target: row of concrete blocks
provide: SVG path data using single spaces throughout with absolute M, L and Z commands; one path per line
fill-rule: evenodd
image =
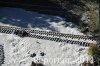
M 95 40 L 91 37 L 78 36 L 74 35 L 69 35 L 65 34 L 67 35 L 62 34 L 60 35 L 54 34 L 44 33 L 44 35 L 48 36 L 59 37 L 59 38 L 62 37 L 75 39 L 81 39 L 94 41 Z M 43 35 L 43 33 L 34 33 L 37 34 Z
M 0 29 L 0 33 L 4 33 L 11 34 L 13 33 L 13 30 L 6 29 L 8 30 L 4 29 Z
M 68 38 L 73 38 L 86 39 L 84 40 L 88 39 L 93 40 L 93 38 L 89 36 L 78 35 L 68 34 L 61 33 L 53 32 L 44 31 L 34 30 L 28 30 L 30 31 L 27 30 L 28 33 L 32 33 L 36 34 L 47 35 L 55 36 Z
M 43 36 L 35 35 L 30 34 L 30 35 L 27 36 L 30 37 L 31 37 L 39 39 L 49 40 L 59 42 L 65 42 L 71 44 L 75 44 L 83 46 L 89 46 L 89 43 L 88 42 L 78 41 L 71 40 L 65 39 L 55 38 Z
M 29 34 L 25 37 L 31 37 L 35 38 L 42 39 L 50 40 L 60 42 L 64 42 L 72 44 L 77 44 L 87 46 L 89 46 L 89 43 L 85 42 L 76 41 L 70 40 L 65 40 L 58 38 L 54 38 L 43 36 L 35 35 Z M 10 35 L 14 30 L 8 30 L 4 29 L 0 32 L 4 32 L 9 33 L 10 31 Z
M 12 34 L 13 33 L 17 35 L 19 34 L 14 33 L 17 31 L 13 29 L 3 29 L 1 30 L 0 31 L 0 32 L 5 33 Z M 37 39 L 42 38 L 40 39 L 45 39 L 54 41 L 61 42 L 66 42 L 66 40 L 58 39 L 61 37 L 57 38 L 54 38 L 54 36 L 51 40 L 50 37 L 48 38 L 37 37 L 39 38 Z M 71 41 L 67 42 L 67 43 L 74 44 L 81 44 L 79 45 L 86 44 L 83 46 L 89 46 L 89 43 L 85 42 L 81 42 L 75 41 L 77 42 L 69 42 Z M 29 36 L 30 34 L 25 31 L 24 33 L 24 31 L 20 32 L 24 34 L 20 34 L 19 36 L 23 37 L 21 35 L 25 34 L 24 37 L 32 37 L 34 36 Z M 20 30 L 18 29 L 17 29 L 18 31 Z M 34 38 L 36 36 L 35 34 Z M 34 34 L 34 33 L 33 32 L 33 34 Z M 44 35 L 44 37 L 45 37 L 45 36 Z
M 86 36 L 77 35 L 67 34 L 60 33 L 52 32 L 42 31 L 36 30 L 32 30 L 26 29 L 22 30 L 21 28 L 16 29 L 18 28 L 13 29 L 15 28 L 9 29 L 11 28 L 2 28 L 1 30 L 0 28 L 0 32 L 3 33 L 11 34 L 12 33 L 15 31 L 21 31 L 29 33 L 39 34 L 42 35 L 52 36 L 55 37 L 53 36 L 62 37 L 75 39 L 73 38 L 77 39 L 76 38 L 78 39 L 91 40 L 93 41 L 94 39 L 92 37 Z
M 4 49 L 2 45 L 0 45 L 0 65 L 4 64 L 4 57 L 5 59 L 4 54 Z

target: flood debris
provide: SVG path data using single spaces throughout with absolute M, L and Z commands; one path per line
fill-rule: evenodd
M 27 31 L 21 30 L 15 30 L 14 34 L 20 36 L 20 37 L 24 37 L 28 36 L 29 33 L 25 32 Z

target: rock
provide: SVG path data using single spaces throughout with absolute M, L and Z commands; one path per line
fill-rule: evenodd
M 39 54 L 42 56 L 44 56 L 46 54 L 43 52 Z
M 87 14 L 83 13 L 85 14 L 80 15 L 83 17 L 81 17 L 81 21 L 85 24 L 88 24 L 89 22 L 89 18 L 88 20 Z
M 41 63 L 36 63 L 32 61 L 32 62 L 31 66 L 45 66 Z
M 36 55 L 34 52 L 33 55 L 32 53 L 30 57 L 35 57 Z

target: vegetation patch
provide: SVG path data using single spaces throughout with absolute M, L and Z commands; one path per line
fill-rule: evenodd
M 88 54 L 92 56 L 93 56 L 94 62 L 98 62 L 96 63 L 100 64 L 100 47 L 93 44 L 90 44 L 88 51 Z

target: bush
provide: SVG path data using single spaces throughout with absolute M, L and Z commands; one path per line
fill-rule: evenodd
M 88 54 L 92 56 L 93 56 L 94 60 L 94 61 L 99 62 L 100 60 L 100 47 L 97 46 L 93 44 L 90 44 L 88 51 Z

